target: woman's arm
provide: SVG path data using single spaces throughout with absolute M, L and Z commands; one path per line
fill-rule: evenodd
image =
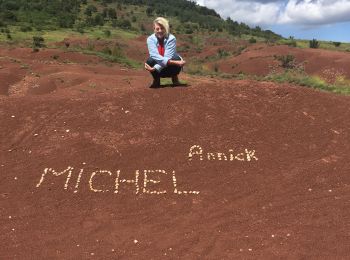
M 147 40 L 147 45 L 149 52 L 150 57 L 155 60 L 157 64 L 153 67 L 159 72 L 166 66 L 169 59 L 169 58 L 164 57 L 159 54 L 157 46 L 157 40 L 155 36 L 153 35 L 151 35 Z

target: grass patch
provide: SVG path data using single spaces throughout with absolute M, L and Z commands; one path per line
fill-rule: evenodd
M 329 84 L 325 81 L 319 77 L 314 75 L 308 75 L 305 73 L 296 72 L 292 70 L 287 70 L 281 73 L 271 74 L 265 77 L 260 78 L 260 80 L 265 80 L 280 83 L 290 83 L 298 85 L 326 91 L 342 94 L 349 95 L 350 93 L 350 81 L 344 78 L 340 78 L 333 84 Z
M 131 59 L 123 55 L 115 55 L 97 51 L 89 50 L 81 50 L 82 53 L 90 55 L 95 55 L 105 60 L 110 62 L 122 64 L 128 67 L 133 68 L 140 68 L 142 65 L 143 64 L 139 62 Z
M 171 85 L 173 84 L 171 78 L 161 78 L 161 85 Z M 180 84 L 186 84 L 187 86 L 188 82 L 185 80 L 180 80 Z

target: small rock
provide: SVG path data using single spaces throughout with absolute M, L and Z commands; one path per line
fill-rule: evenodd
M 133 244 L 137 244 L 138 242 L 139 241 L 135 239 L 133 242 L 135 243 Z

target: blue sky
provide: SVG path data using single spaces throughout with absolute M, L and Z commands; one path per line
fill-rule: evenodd
M 312 39 L 347 42 L 350 42 L 350 0 L 195 0 L 198 4 L 214 9 L 224 18 L 230 17 L 233 20 L 246 23 L 251 26 L 259 26 L 264 29 L 269 29 L 285 37 L 293 36 L 298 39 Z

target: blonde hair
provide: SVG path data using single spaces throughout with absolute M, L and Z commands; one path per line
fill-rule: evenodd
M 168 36 L 170 31 L 169 24 L 168 20 L 162 17 L 157 17 L 153 22 L 153 24 L 158 24 L 162 26 L 163 27 L 164 27 L 166 34 L 166 36 Z

